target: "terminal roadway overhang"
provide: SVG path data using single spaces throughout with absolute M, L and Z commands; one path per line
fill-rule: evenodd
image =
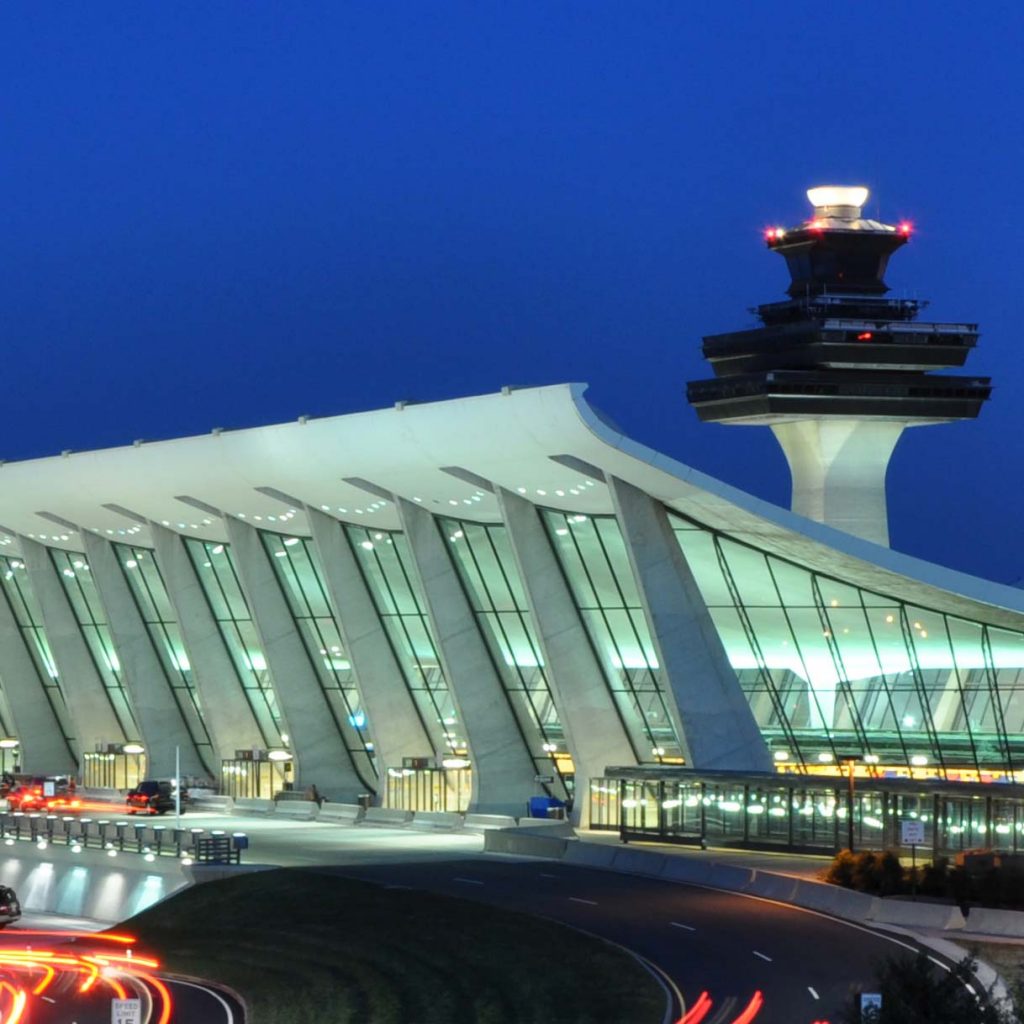
M 371 529 L 400 530 L 396 498 L 418 503 L 435 515 L 487 523 L 501 522 L 496 489 L 518 493 L 539 506 L 588 515 L 610 515 L 615 511 L 606 478 L 621 478 L 696 522 L 816 571 L 924 607 L 1015 629 L 1024 627 L 1024 593 L 895 552 L 803 518 L 695 470 L 626 437 L 584 399 L 585 384 L 562 384 L 425 404 L 399 403 L 389 409 L 236 430 L 213 429 L 209 434 L 94 451 L 68 452 L 49 458 L 0 464 L 0 553 L 16 554 L 21 536 L 69 551 L 81 552 L 83 530 L 122 543 L 151 548 L 150 522 L 209 542 L 228 542 L 225 517 L 237 517 L 257 528 L 308 537 L 307 507 Z

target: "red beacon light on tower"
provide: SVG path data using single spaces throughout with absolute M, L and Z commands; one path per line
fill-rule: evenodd
M 907 237 L 911 235 L 913 228 L 912 224 L 908 221 L 901 221 L 897 229 L 900 235 Z

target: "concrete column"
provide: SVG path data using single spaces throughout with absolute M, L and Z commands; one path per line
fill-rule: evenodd
M 150 523 L 149 528 L 154 541 L 156 559 L 183 638 L 206 726 L 218 763 L 214 768 L 219 776 L 220 761 L 232 758 L 237 750 L 278 746 L 278 737 L 264 736 L 246 698 L 236 669 L 181 536 L 159 524 Z
M 381 771 L 401 766 L 403 757 L 437 756 L 445 753 L 435 749 L 431 738 L 426 731 L 357 562 L 339 522 L 321 511 L 307 506 L 305 510 L 311 529 L 319 566 L 354 675 Z
M 697 769 L 718 769 L 744 771 L 771 771 L 773 767 L 767 746 L 757 726 L 692 573 L 676 539 L 664 507 L 640 489 L 611 476 L 608 483 L 661 668 L 669 709 L 686 750 L 687 764 Z
M 538 642 L 543 653 L 547 678 L 575 768 L 574 815 L 584 827 L 589 821 L 589 780 L 603 776 L 604 767 L 637 764 L 637 757 L 583 623 L 535 505 L 520 496 L 499 487 L 496 494 L 521 579 Z
M 432 515 L 424 509 L 399 497 L 395 499 L 425 598 L 445 675 L 466 732 L 472 763 L 472 812 L 523 815 L 529 797 L 536 791 L 536 769 L 474 615 Z
M 888 464 L 895 446 L 907 423 L 881 420 L 808 419 L 772 424 L 771 428 L 783 450 L 790 468 L 792 480 L 792 512 L 884 546 L 889 545 L 885 483 Z
M 307 650 L 294 621 L 266 550 L 256 529 L 232 517 L 225 517 L 232 556 L 261 643 L 282 717 L 287 722 L 291 750 L 295 753 L 296 783 L 301 786 L 315 784 L 321 793 L 331 800 L 354 803 L 372 781 L 359 778 Z
M 113 544 L 87 531 L 82 531 L 85 552 L 100 599 L 103 605 L 125 687 L 129 693 L 140 733 L 139 738 L 146 748 L 149 775 L 157 778 L 174 777 L 177 752 L 179 751 L 182 774 L 204 776 L 213 768 L 205 764 L 171 689 L 171 685 L 121 567 Z
M 25 537 L 19 537 L 19 544 L 28 573 L 30 586 L 38 602 L 43 625 L 57 670 L 61 687 L 77 738 L 79 755 L 95 750 L 109 743 L 120 743 L 136 738 L 125 734 L 56 571 L 45 546 Z
M 0 663 L 2 667 L 2 685 L 14 734 L 20 741 L 20 763 L 23 771 L 30 774 L 61 773 L 76 773 L 80 753 L 76 748 L 73 723 L 67 721 L 62 724 L 61 716 L 54 704 L 61 701 L 60 694 L 51 688 L 49 693 L 27 646 L 30 642 L 19 625 L 6 595 L 0 597 Z

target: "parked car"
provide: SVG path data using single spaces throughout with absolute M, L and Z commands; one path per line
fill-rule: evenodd
M 0 929 L 21 918 L 22 912 L 20 903 L 14 890 L 7 886 L 0 885 Z
M 158 780 L 144 780 L 133 789 L 129 791 L 126 798 L 128 814 L 142 813 L 153 814 L 164 814 L 175 809 L 174 787 L 172 781 Z M 185 793 L 181 793 L 182 810 L 185 804 Z

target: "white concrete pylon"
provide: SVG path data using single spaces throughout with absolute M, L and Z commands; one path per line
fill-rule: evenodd
M 771 428 L 783 450 L 790 468 L 792 480 L 792 512 L 883 546 L 889 545 L 885 483 L 887 468 L 895 446 L 906 426 L 911 425 L 904 421 L 873 419 L 804 419 L 771 424 Z

